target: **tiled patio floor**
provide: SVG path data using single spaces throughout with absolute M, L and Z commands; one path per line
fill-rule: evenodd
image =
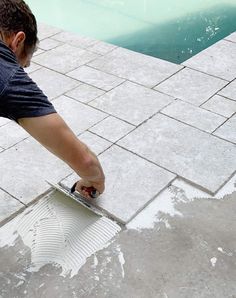
M 195 189 L 204 191 L 207 196 L 216 195 L 231 178 L 235 179 L 236 165 L 236 32 L 180 65 L 175 64 L 85 37 L 81 37 L 46 25 L 40 25 L 39 36 L 41 40 L 38 51 L 35 55 L 31 66 L 27 71 L 45 93 L 65 120 L 82 141 L 86 142 L 99 157 L 104 167 L 107 178 L 107 190 L 95 204 L 121 223 L 127 223 L 171 185 L 175 183 L 176 179 L 185 181 Z M 0 118 L 0 225 L 11 219 L 16 213 L 30 204 L 49 189 L 46 180 L 56 183 L 61 183 L 68 187 L 78 179 L 71 169 L 47 151 L 19 127 L 5 119 Z
M 41 24 L 39 34 L 41 42 L 28 72 L 53 103 L 58 111 L 77 135 L 86 133 L 90 140 L 90 146 L 93 151 L 99 142 L 105 143 L 100 158 L 110 165 L 109 176 L 107 180 L 118 186 L 126 182 L 128 188 L 113 190 L 107 184 L 107 191 L 97 203 L 123 222 L 128 221 L 163 189 L 167 187 L 176 176 L 180 177 L 210 194 L 214 194 L 232 177 L 236 169 L 236 128 L 235 124 L 236 102 L 235 84 L 236 70 L 236 52 L 235 33 L 193 57 L 181 65 L 175 64 L 91 39 L 66 32 Z M 50 179 L 55 182 L 59 182 L 70 174 L 71 170 L 47 152 L 21 129 L 14 124 L 1 119 L 0 156 L 1 189 L 24 204 L 28 204 L 48 189 L 45 180 Z M 123 207 L 116 204 L 120 197 L 125 197 L 128 205 Z M 140 161 L 144 166 L 136 186 L 134 174 L 140 172 Z M 125 174 L 115 175 L 119 158 L 121 163 L 120 172 Z M 154 184 L 143 182 L 150 173 Z M 130 203 L 140 194 L 137 207 Z M 119 216 L 125 209 L 130 216 L 124 218 Z M 130 159 L 135 161 L 130 165 Z M 73 180 L 78 178 L 73 174 Z M 132 191 L 128 190 L 129 183 Z

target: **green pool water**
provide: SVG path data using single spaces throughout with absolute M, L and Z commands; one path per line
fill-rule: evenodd
M 122 0 L 46 0 L 26 0 L 39 21 L 62 28 L 69 31 L 76 32 L 82 35 L 89 36 L 101 40 L 142 53 L 170 61 L 176 63 L 181 63 L 236 30 L 236 0 Z

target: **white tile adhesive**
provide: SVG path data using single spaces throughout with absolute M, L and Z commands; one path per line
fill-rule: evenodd
M 209 199 L 209 198 L 218 200 L 222 199 L 226 196 L 235 192 L 236 190 L 236 173 L 216 194 L 214 197 L 193 186 L 179 178 L 178 178 L 167 188 L 141 212 L 132 220 L 127 224 L 127 229 L 134 229 L 140 231 L 144 229 L 153 229 L 156 223 L 161 222 L 165 224 L 166 228 L 171 228 L 165 215 L 174 216 L 183 216 L 176 207 L 180 203 L 187 203 L 192 201 L 196 199 Z
M 116 223 L 105 217 L 98 216 L 71 199 L 56 191 L 50 194 L 33 206 L 28 208 L 21 214 L 9 223 L 3 226 L 0 230 L 0 247 L 9 246 L 14 246 L 19 235 L 25 245 L 31 249 L 31 264 L 27 271 L 33 272 L 37 271 L 46 264 L 53 264 L 62 268 L 61 276 L 69 275 L 72 277 L 77 274 L 79 270 L 89 256 L 106 246 L 116 233 L 122 229 Z

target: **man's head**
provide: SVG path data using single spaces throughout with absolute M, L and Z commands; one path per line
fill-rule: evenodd
M 38 40 L 37 35 L 37 25 L 36 20 L 33 14 L 27 4 L 22 0 L 0 0 L 0 39 L 6 43 L 16 55 L 18 61 L 23 68 L 29 65 L 33 52 L 35 51 Z

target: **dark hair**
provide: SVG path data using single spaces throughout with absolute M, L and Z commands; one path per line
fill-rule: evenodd
M 36 19 L 29 7 L 23 0 L 0 0 L 0 31 L 7 36 L 11 35 L 12 33 L 16 33 L 20 31 L 24 32 L 26 36 L 25 43 L 25 51 L 26 51 L 35 47 L 38 41 L 37 34 L 37 24 Z

